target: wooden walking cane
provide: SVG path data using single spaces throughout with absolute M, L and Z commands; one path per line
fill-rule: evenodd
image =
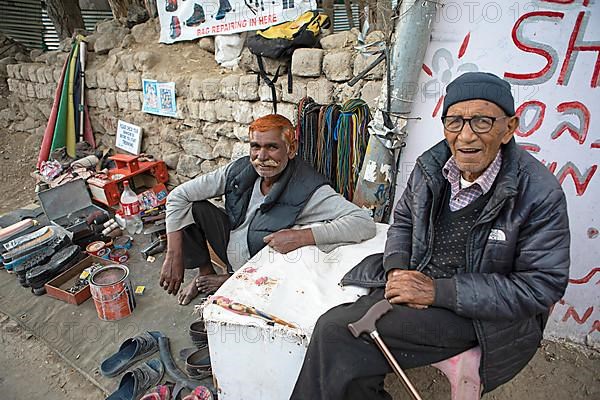
M 393 308 L 387 299 L 383 299 L 372 306 L 361 319 L 355 322 L 348 324 L 348 328 L 354 337 L 358 338 L 361 334 L 366 333 L 372 338 L 383 354 L 391 366 L 393 370 L 400 379 L 406 389 L 411 395 L 414 400 L 423 400 L 407 376 L 401 368 L 377 331 L 375 324 L 377 320 Z

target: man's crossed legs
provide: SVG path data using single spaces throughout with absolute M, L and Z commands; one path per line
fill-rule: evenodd
M 313 333 L 300 374 L 291 397 L 292 400 L 325 400 L 348 399 L 391 400 L 391 396 L 383 388 L 384 375 L 393 371 L 378 348 L 371 339 L 366 337 L 354 338 L 347 327 L 348 323 L 355 322 L 363 316 L 371 306 L 383 298 L 383 289 L 379 289 L 367 296 L 363 296 L 354 303 L 340 305 L 330 310 L 319 318 Z M 416 309 L 401 305 L 394 305 L 393 309 L 378 320 L 376 326 L 379 333 L 396 358 L 401 367 L 407 369 L 431 364 L 451 357 L 477 345 L 476 334 L 471 320 L 461 317 L 449 310 L 432 307 L 425 309 Z
M 178 302 L 182 305 L 187 305 L 200 294 L 205 295 L 214 293 L 229 277 L 232 270 L 227 257 L 227 248 L 229 240 L 230 228 L 229 220 L 224 211 L 208 201 L 193 202 L 192 213 L 195 223 L 183 229 L 183 262 L 185 269 L 193 269 L 198 268 L 198 272 L 194 279 L 178 294 Z M 217 275 L 213 267 L 207 242 L 216 254 L 227 266 L 227 274 Z

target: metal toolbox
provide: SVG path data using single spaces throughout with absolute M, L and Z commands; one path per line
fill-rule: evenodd
M 54 188 L 43 191 L 38 193 L 38 197 L 45 214 L 50 222 L 54 224 L 62 227 L 72 234 L 88 228 L 86 220 L 89 215 L 96 212 L 100 212 L 108 216 L 110 215 L 107 211 L 93 204 L 86 185 L 83 179 L 78 179 Z

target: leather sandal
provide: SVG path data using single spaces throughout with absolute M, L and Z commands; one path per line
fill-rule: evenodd
M 153 359 L 148 361 L 139 367 L 125 373 L 121 379 L 118 389 L 109 396 L 106 400 L 138 400 L 152 387 L 158 384 L 161 380 L 164 374 L 164 366 L 160 359 Z
M 212 375 L 210 356 L 208 347 L 204 347 L 188 355 L 186 362 L 186 371 L 189 377 L 193 379 L 203 379 L 207 377 Z
M 208 345 L 208 337 L 205 325 L 204 320 L 200 319 L 191 323 L 189 327 L 189 334 L 193 344 L 199 349 Z
M 132 338 L 126 339 L 120 346 L 117 352 L 106 359 L 101 363 L 100 370 L 102 376 L 113 377 L 118 375 L 139 360 L 144 358 L 158 351 L 158 339 L 164 336 L 160 331 L 152 331 L 146 332 Z
M 177 398 L 183 388 L 187 388 L 190 390 L 194 390 L 198 385 L 203 385 L 209 389 L 214 394 L 216 392 L 213 386 L 209 383 L 207 383 L 199 379 L 190 379 L 185 373 L 179 369 L 173 360 L 170 350 L 169 339 L 163 336 L 158 339 L 159 345 L 160 357 L 164 364 L 167 374 L 177 382 L 172 393 L 173 398 Z

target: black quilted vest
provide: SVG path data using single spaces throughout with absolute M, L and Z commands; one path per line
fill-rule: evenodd
M 326 179 L 305 162 L 296 157 L 290 161 L 278 180 L 272 186 L 262 205 L 257 210 L 248 228 L 247 241 L 251 258 L 265 246 L 263 238 L 271 233 L 294 226 L 297 218 L 314 192 L 320 187 L 328 183 Z M 225 192 L 225 208 L 233 231 L 244 222 L 255 181 L 259 176 L 246 156 L 233 162 L 227 174 Z

